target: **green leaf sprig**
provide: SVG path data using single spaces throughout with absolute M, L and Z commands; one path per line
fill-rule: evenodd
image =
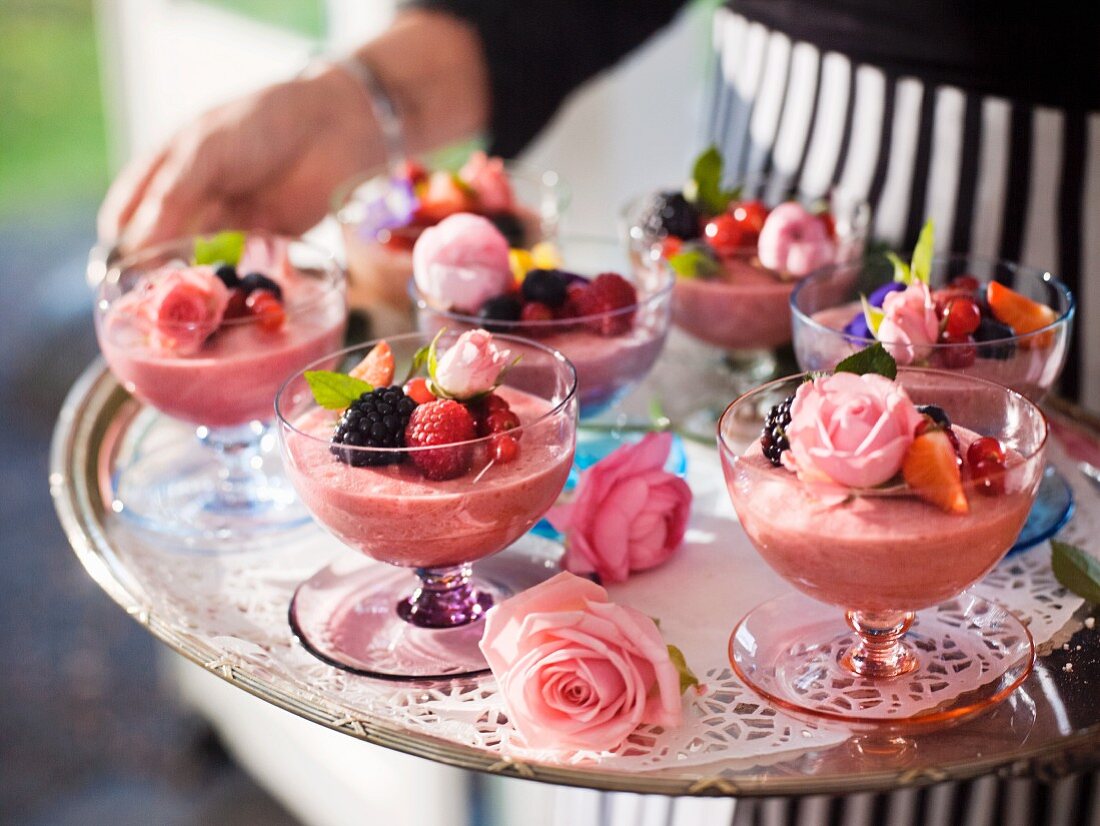
M 913 250 L 911 261 L 907 263 L 893 252 L 888 251 L 884 254 L 894 267 L 893 281 L 909 286 L 919 282 L 927 285 L 930 280 L 934 243 L 934 222 L 929 218 L 923 226 Z M 865 320 L 872 334 L 877 337 L 879 327 L 884 317 L 883 311 L 871 305 L 864 294 L 860 295 Z
M 674 645 L 669 644 L 667 647 L 670 660 L 676 668 L 679 675 L 680 685 L 680 693 L 682 694 L 690 688 L 694 687 L 699 685 L 699 680 L 687 663 L 683 653 L 679 648 Z
M 679 276 L 687 278 L 706 278 L 716 275 L 720 270 L 720 265 L 714 253 L 708 248 L 692 244 L 694 245 L 685 245 L 681 251 L 668 257 L 667 261 L 671 269 Z
M 707 215 L 716 215 L 725 211 L 731 202 L 740 196 L 740 188 L 724 190 L 721 185 L 724 161 L 716 145 L 712 145 L 698 156 L 693 166 L 691 178 L 684 189 L 684 197 Z
M 345 410 L 358 400 L 363 393 L 371 392 L 374 388 L 370 383 L 346 374 L 330 371 L 306 371 L 304 375 L 314 398 L 318 405 L 329 410 Z
M 193 265 L 212 265 L 225 264 L 234 266 L 238 264 L 243 253 L 245 242 L 245 234 L 241 232 L 223 232 L 210 236 L 201 236 L 196 238 L 194 243 L 193 260 Z
M 1093 604 L 1100 604 L 1100 561 L 1083 550 L 1071 544 L 1057 540 L 1051 540 L 1052 552 L 1052 569 L 1058 582 L 1074 593 Z
M 847 372 L 859 375 L 870 374 L 878 374 L 892 380 L 896 379 L 897 373 L 897 364 L 895 360 L 885 349 L 881 343 L 877 342 L 843 359 L 835 368 L 835 372 Z

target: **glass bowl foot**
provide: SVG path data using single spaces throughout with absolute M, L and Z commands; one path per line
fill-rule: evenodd
M 907 727 L 953 720 L 984 710 L 1008 696 L 1030 673 L 1035 655 L 1028 630 L 1006 609 L 968 593 L 916 614 L 900 633 L 896 676 L 880 677 L 862 676 L 851 667 L 867 654 L 859 649 L 868 642 L 853 629 L 860 626 L 841 610 L 794 592 L 755 607 L 735 628 L 729 642 L 729 656 L 735 672 L 752 689 L 790 712 L 854 724 Z

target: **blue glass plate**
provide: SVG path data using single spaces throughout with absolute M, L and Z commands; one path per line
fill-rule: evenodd
M 1045 469 L 1035 501 L 1021 532 L 1009 554 L 1020 552 L 1054 536 L 1071 518 L 1074 508 L 1074 496 L 1068 481 L 1053 467 L 1048 465 Z

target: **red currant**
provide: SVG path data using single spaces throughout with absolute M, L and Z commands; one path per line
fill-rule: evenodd
M 942 343 L 951 346 L 942 346 L 937 348 L 936 355 L 940 366 L 946 369 L 961 369 L 971 366 L 975 362 L 977 353 L 973 337 L 969 335 L 955 337 L 946 333 L 942 338 Z
M 951 287 L 968 292 L 973 293 L 978 291 L 981 285 L 975 276 L 968 274 L 962 274 L 952 279 L 950 283 Z
M 490 433 L 502 433 L 508 430 L 514 429 L 520 425 L 520 421 L 517 415 L 509 409 L 498 409 L 490 412 L 486 419 L 486 425 Z
M 661 240 L 661 253 L 664 258 L 669 258 L 681 252 L 683 241 L 677 236 L 670 235 Z
M 754 243 L 755 239 L 748 238 L 740 223 L 731 214 L 719 215 L 707 222 L 704 231 L 705 240 L 720 257 L 731 257 L 750 243 Z
M 246 317 L 249 313 L 249 309 L 246 302 L 248 295 L 243 289 L 233 289 L 230 293 L 229 300 L 222 318 L 228 320 Z
M 972 465 L 982 460 L 989 460 L 1003 464 L 1005 460 L 1005 451 L 999 440 L 992 437 L 980 437 L 969 446 L 967 452 L 967 462 Z
M 981 312 L 977 303 L 973 298 L 966 296 L 957 296 L 950 299 L 946 307 L 945 322 L 945 331 L 948 336 L 955 339 L 970 335 L 978 329 L 981 321 Z
M 745 201 L 743 202 L 736 202 L 730 207 L 729 212 L 742 230 L 744 238 L 744 243 L 755 243 L 769 212 L 768 208 L 760 201 Z
M 508 435 L 497 435 L 491 440 L 491 444 L 493 455 L 495 461 L 504 464 L 515 460 L 519 454 L 519 444 L 515 437 Z
M 977 490 L 984 494 L 992 496 L 1004 494 L 1005 488 L 1005 467 L 1003 463 L 988 458 L 984 458 L 970 465 L 970 474 L 975 483 Z
M 281 302 L 270 292 L 266 290 L 254 290 L 246 300 L 246 304 L 252 315 L 257 318 L 257 322 L 262 329 L 269 332 L 273 332 L 281 328 L 285 320 L 285 311 Z
M 528 302 L 523 305 L 521 312 L 521 320 L 524 322 L 535 322 L 548 321 L 554 319 L 554 312 L 548 305 L 538 302 Z

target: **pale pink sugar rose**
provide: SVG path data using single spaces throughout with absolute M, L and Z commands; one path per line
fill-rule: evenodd
M 433 376 L 433 383 L 449 397 L 464 400 L 489 392 L 496 386 L 501 373 L 508 363 L 510 355 L 508 350 L 498 347 L 490 333 L 482 329 L 475 329 L 462 334 L 440 357 Z
M 830 235 L 824 221 L 797 202 L 791 201 L 779 205 L 768 214 L 759 236 L 757 250 L 760 263 L 765 267 L 797 277 L 802 277 L 819 268 L 834 263 L 836 251 L 835 241 Z
M 206 340 L 220 325 L 229 299 L 229 291 L 210 266 L 175 266 L 169 265 L 153 275 L 150 282 L 152 286 L 145 295 L 146 311 L 153 324 L 152 341 L 158 348 L 188 356 L 198 351 Z
M 497 157 L 490 158 L 483 150 L 473 153 L 459 172 L 459 176 L 476 194 L 481 207 L 488 212 L 504 212 L 512 210 L 514 203 L 514 197 L 512 187 L 504 167 L 503 160 Z
M 671 727 L 680 724 L 682 714 L 678 674 L 654 621 L 637 610 L 611 603 L 604 588 L 572 574 L 564 572 L 493 607 L 488 614 L 480 646 L 495 677 L 509 718 L 530 748 L 564 752 L 613 750 L 642 723 Z
M 633 572 L 646 570 L 666 562 L 681 545 L 690 515 L 692 492 L 685 481 L 663 469 L 671 447 L 672 433 L 649 433 L 638 443 L 621 447 L 582 473 L 572 503 L 550 509 L 548 520 L 566 536 L 565 570 L 580 574 L 597 573 L 603 583 L 622 582 Z
M 477 312 L 485 301 L 508 292 L 514 284 L 510 267 L 508 242 L 495 226 L 484 217 L 467 213 L 458 213 L 448 217 L 435 226 L 423 230 L 414 247 L 413 254 L 414 281 L 419 291 L 429 302 L 438 308 L 472 314 Z
M 908 364 L 928 357 L 939 336 L 939 321 L 928 284 L 918 281 L 904 289 L 887 294 L 882 305 L 883 317 L 875 336 L 899 364 Z
M 782 455 L 782 463 L 806 482 L 834 483 L 848 487 L 866 488 L 884 483 L 897 474 L 922 418 L 904 388 L 884 376 L 868 374 L 838 373 L 803 383 L 797 390 L 791 409 L 791 422 L 786 431 L 790 446 Z

